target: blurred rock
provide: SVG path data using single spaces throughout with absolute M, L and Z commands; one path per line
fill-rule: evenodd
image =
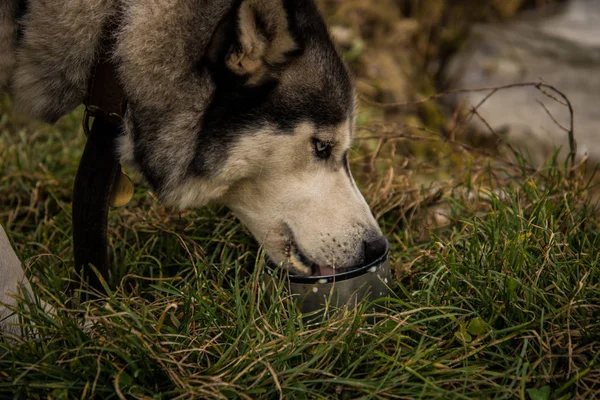
M 527 81 L 544 82 L 554 86 L 566 94 L 573 105 L 575 117 L 575 134 L 578 144 L 578 157 L 582 157 L 587 153 L 593 162 L 600 162 L 600 146 L 595 145 L 600 141 L 600 72 L 600 0 L 574 0 L 549 14 L 542 12 L 524 15 L 510 23 L 477 25 L 474 29 L 468 48 L 451 63 L 448 75 L 455 80 L 455 87 L 468 88 L 498 86 Z M 538 101 L 542 102 L 561 125 L 569 127 L 569 114 L 566 108 L 533 88 L 516 88 L 495 93 L 480 109 L 481 114 L 493 129 L 506 131 L 513 141 L 527 149 L 536 163 L 549 157 L 554 145 L 568 149 L 567 135 L 548 115 Z M 460 96 L 470 107 L 478 104 L 488 93 L 481 92 Z M 475 121 L 478 131 L 485 133 L 489 130 L 483 123 Z

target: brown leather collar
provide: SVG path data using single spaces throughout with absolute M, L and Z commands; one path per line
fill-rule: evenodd
M 124 116 L 126 104 L 126 99 L 125 94 L 119 80 L 116 66 L 112 57 L 112 52 L 116 44 L 115 36 L 114 32 L 118 29 L 118 18 L 114 17 L 109 19 L 104 28 L 103 38 L 100 48 L 100 54 L 97 61 L 92 69 L 89 80 L 87 97 L 84 103 L 85 104 L 87 113 L 96 116 L 102 115 L 111 119 L 116 118 L 120 119 Z
M 126 103 L 125 95 L 118 79 L 116 67 L 112 61 L 107 55 L 103 55 L 98 61 L 91 72 L 88 90 L 88 95 L 85 102 L 87 112 L 93 116 L 97 117 L 101 114 L 111 119 L 116 118 L 120 119 L 124 116 Z
M 109 207 L 109 195 L 120 173 L 120 168 L 117 150 L 117 141 L 122 132 L 122 121 L 125 111 L 126 97 L 118 79 L 117 70 L 111 56 L 114 45 L 115 22 L 111 21 L 106 27 L 102 47 L 103 51 L 91 72 L 88 88 L 88 94 L 85 101 L 86 111 L 83 123 L 88 139 L 78 169 L 74 185 L 72 213 L 74 258 L 76 271 L 81 273 L 81 278 L 97 291 L 103 292 L 104 284 L 109 278 L 109 266 L 107 230 Z M 90 117 L 94 117 L 93 125 L 90 129 Z M 72 289 L 80 285 L 76 284 Z

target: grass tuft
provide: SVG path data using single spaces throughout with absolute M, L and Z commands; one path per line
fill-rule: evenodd
M 381 142 L 362 140 L 353 156 L 354 169 L 391 242 L 395 278 L 393 294 L 376 314 L 363 304 L 356 310 L 343 312 L 319 324 L 306 325 L 293 305 L 282 296 L 269 301 L 261 286 L 261 253 L 248 233 L 224 208 L 214 207 L 176 213 L 159 205 L 138 177 L 134 202 L 111 213 L 109 231 L 113 263 L 110 294 L 103 300 L 79 302 L 63 294 L 67 279 L 76 279 L 72 270 L 70 189 L 84 142 L 76 112 L 53 127 L 20 122 L 3 105 L 0 133 L 0 221 L 11 235 L 39 297 L 57 308 L 56 315 L 49 315 L 37 299 L 26 299 L 18 306 L 25 338 L 0 337 L 0 398 L 341 398 L 496 398 L 551 399 L 594 398 L 600 389 L 600 267 L 600 223 L 589 193 L 592 185 L 578 173 L 572 178 L 557 159 L 534 173 L 517 154 L 512 166 L 498 165 L 483 157 L 463 155 L 459 170 L 448 184 L 421 188 L 412 187 L 413 169 L 397 166 L 396 141 L 385 142 L 394 149 L 382 150 Z

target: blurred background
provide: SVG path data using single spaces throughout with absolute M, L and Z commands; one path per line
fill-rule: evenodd
M 333 34 L 358 78 L 359 92 L 363 99 L 386 103 L 400 103 L 417 100 L 436 93 L 458 88 L 499 86 L 513 83 L 542 81 L 555 86 L 569 97 L 574 107 L 577 120 L 578 153 L 596 160 L 600 159 L 600 148 L 594 148 L 594 132 L 600 118 L 596 103 L 600 94 L 600 79 L 597 73 L 600 66 L 600 2 L 592 0 L 486 0 L 482 1 L 408 0 L 321 0 L 322 5 L 328 15 Z M 511 90 L 496 94 L 479 110 L 492 127 L 530 145 L 534 143 L 532 155 L 539 161 L 546 156 L 541 150 L 552 151 L 547 147 L 566 145 L 565 135 L 558 131 L 543 108 L 536 106 L 536 90 Z M 431 128 L 444 128 L 449 104 L 430 104 L 420 107 L 389 107 L 384 110 L 373 110 L 363 106 L 371 118 L 375 114 L 385 122 L 408 121 L 412 115 Z M 445 99 L 468 107 L 477 104 L 486 93 Z M 549 102 L 548 108 L 559 122 L 565 124 L 569 117 L 565 109 Z
M 600 0 L 320 0 L 333 36 L 355 75 L 360 101 L 358 148 L 353 163 L 360 182 L 367 182 L 377 211 L 382 214 L 392 207 L 385 199 L 397 198 L 398 190 L 405 194 L 418 190 L 419 185 L 450 188 L 458 181 L 464 182 L 465 174 L 473 174 L 473 164 L 495 162 L 506 166 L 517 152 L 534 169 L 540 168 L 555 155 L 561 163 L 570 151 L 575 152 L 578 164 L 589 158 L 588 168 L 600 160 L 599 132 L 600 114 Z M 570 148 L 569 137 L 571 114 L 561 94 L 546 88 L 535 88 L 536 81 L 555 87 L 572 103 L 576 148 Z M 458 88 L 503 87 L 497 91 L 492 90 L 454 93 Z M 503 86 L 525 82 L 532 84 L 508 88 Z M 426 201 L 428 194 L 421 193 L 418 201 Z M 435 198 L 435 189 L 429 192 Z

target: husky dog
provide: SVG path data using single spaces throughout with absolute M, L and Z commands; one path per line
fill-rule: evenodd
M 332 274 L 332 269 L 356 266 L 380 257 L 386 251 L 386 241 L 367 204 L 355 184 L 348 165 L 348 152 L 354 132 L 355 96 L 350 74 L 335 49 L 314 0 L 4 0 L 0 6 L 0 86 L 7 87 L 16 109 L 51 123 L 81 103 L 86 94 L 91 68 L 100 53 L 109 51 L 118 70 L 119 80 L 128 100 L 119 149 L 122 160 L 138 168 L 163 203 L 181 208 L 217 203 L 226 204 L 264 247 L 273 262 L 283 263 L 296 275 Z M 103 32 L 109 21 L 113 21 L 114 48 L 101 48 Z

